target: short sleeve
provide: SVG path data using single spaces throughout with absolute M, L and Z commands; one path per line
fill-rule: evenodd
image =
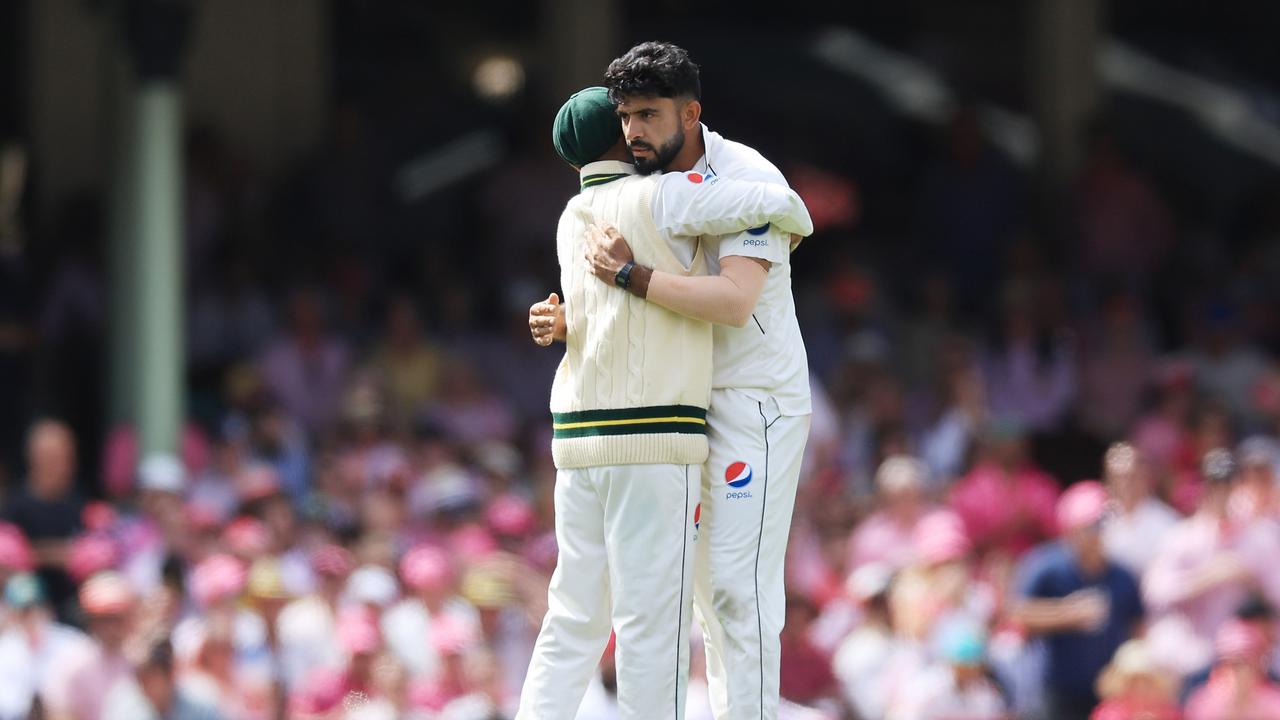
M 777 230 L 770 223 L 733 235 L 720 237 L 718 257 L 721 259 L 732 256 L 739 256 L 759 259 L 774 263 L 781 263 L 786 261 L 790 253 L 791 241 L 789 236 Z

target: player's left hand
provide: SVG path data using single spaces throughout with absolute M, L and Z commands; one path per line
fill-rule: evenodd
M 594 275 L 604 282 L 612 285 L 619 270 L 628 262 L 633 261 L 634 255 L 622 234 L 613 226 L 607 223 L 589 225 L 585 233 L 584 255 Z

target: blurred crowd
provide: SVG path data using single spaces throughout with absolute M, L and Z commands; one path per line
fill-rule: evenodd
M 48 221 L 0 231 L 0 588 L 0 720 L 133 718 L 490 720 L 512 716 L 542 614 L 555 555 L 547 391 L 560 353 L 529 341 L 525 309 L 555 287 L 554 221 L 577 178 L 551 158 L 541 126 L 495 171 L 406 206 L 394 196 L 387 127 L 345 104 L 335 114 L 330 141 L 288 178 L 268 183 L 215 131 L 194 127 L 186 147 L 188 422 L 175 455 L 143 455 L 134 428 L 104 420 L 105 222 L 93 197 L 72 198 Z M 812 367 L 815 412 L 790 542 L 782 685 L 786 717 L 838 720 L 1279 718 L 1280 471 L 1280 217 L 1270 201 L 1209 222 L 1170 202 L 1100 127 L 1092 134 L 1085 163 L 1050 223 L 1033 222 L 1027 179 L 986 144 L 972 114 L 963 109 L 909 183 L 852 167 L 844 176 L 819 170 L 763 147 L 796 182 L 820 227 L 795 255 L 795 295 Z M 616 717 L 610 653 L 579 714 L 585 720 Z M 695 647 L 689 716 L 708 719 L 704 673 Z

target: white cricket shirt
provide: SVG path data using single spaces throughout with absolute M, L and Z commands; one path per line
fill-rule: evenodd
M 804 415 L 812 413 L 807 356 L 798 324 L 791 288 L 791 232 L 807 237 L 813 229 L 810 222 L 805 233 L 774 223 L 743 232 L 702 237 L 701 242 L 707 258 L 707 273 L 719 274 L 720 258 L 731 256 L 758 258 L 771 263 L 769 273 L 752 317 L 744 328 L 738 328 L 718 324 L 713 326 L 713 389 L 733 388 L 760 402 L 774 397 L 783 415 Z M 710 178 L 756 181 L 788 188 L 782 173 L 757 151 L 740 143 L 727 140 L 704 125 L 702 129 L 705 153 L 691 172 Z M 662 194 L 655 194 L 653 205 L 655 218 L 664 218 L 671 213 Z M 671 173 L 676 179 L 689 173 Z M 659 228 L 670 221 L 658 219 Z

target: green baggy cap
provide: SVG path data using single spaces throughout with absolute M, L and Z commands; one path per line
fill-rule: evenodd
M 580 167 L 597 160 L 611 148 L 621 136 L 621 125 L 606 89 L 602 87 L 589 87 L 573 94 L 560 109 L 554 121 L 552 138 L 555 149 L 561 158 L 573 166 Z

